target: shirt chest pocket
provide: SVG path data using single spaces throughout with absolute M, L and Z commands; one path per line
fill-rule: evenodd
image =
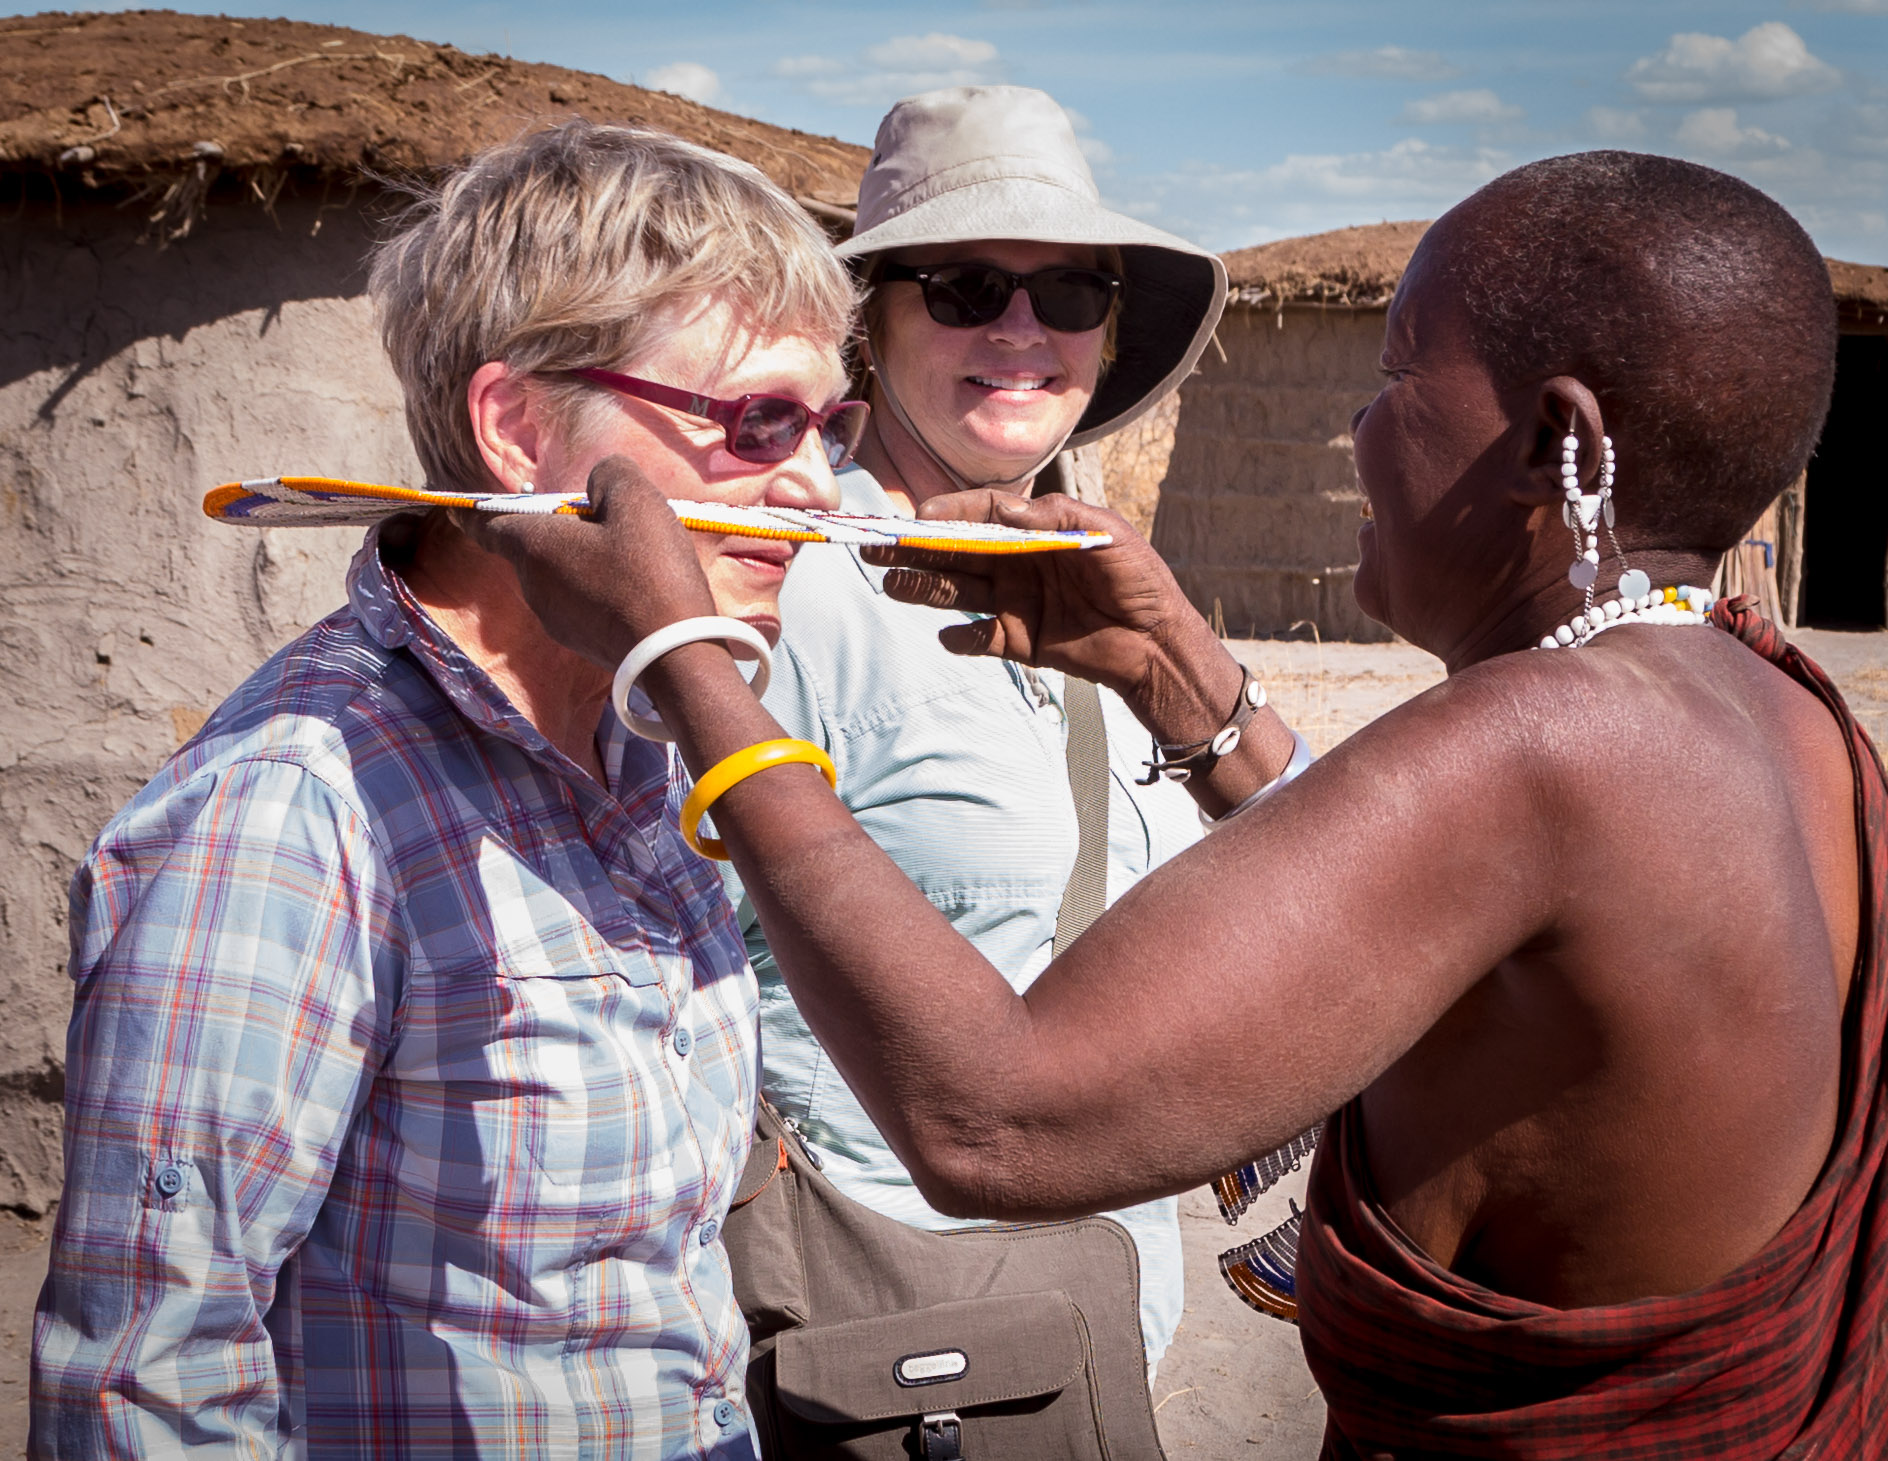
M 510 868 L 488 855 L 480 863 L 487 903 L 484 918 L 455 934 L 449 959 L 417 961 L 408 986 L 404 1025 L 385 1075 L 400 1082 L 400 1145 L 422 1167 L 437 1162 L 442 1181 L 456 1168 L 462 1190 L 500 1190 L 526 1179 L 556 1204 L 617 1205 L 667 1143 L 681 1108 L 668 1067 L 673 1008 L 659 955 L 607 940 L 577 907 L 506 852 Z

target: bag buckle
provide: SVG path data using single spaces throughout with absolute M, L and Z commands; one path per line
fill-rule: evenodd
M 920 1454 L 924 1461 L 962 1461 L 961 1438 L 961 1421 L 957 1412 L 935 1412 L 922 1415 L 918 1425 L 918 1437 Z

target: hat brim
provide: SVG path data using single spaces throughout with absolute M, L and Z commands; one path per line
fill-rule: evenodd
M 1122 429 L 1154 406 L 1192 372 L 1227 302 L 1227 272 L 1221 259 L 1203 248 L 1110 209 L 1072 190 L 1036 178 L 984 179 L 931 197 L 839 245 L 839 256 L 852 259 L 892 250 L 980 240 L 1009 240 L 1120 248 L 1125 282 L 1115 342 L 1116 355 L 1066 446 L 1079 447 Z

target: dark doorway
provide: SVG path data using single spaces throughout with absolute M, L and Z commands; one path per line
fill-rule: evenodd
M 1888 571 L 1888 471 L 1880 446 L 1881 426 L 1888 417 L 1888 334 L 1840 336 L 1833 402 L 1823 434 L 1809 465 L 1805 491 L 1802 595 L 1798 622 L 1819 628 L 1878 629 L 1888 623 L 1883 579 Z

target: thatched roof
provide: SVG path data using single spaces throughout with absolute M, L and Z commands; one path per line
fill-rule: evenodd
M 106 14 L 49 13 L 0 19 L 0 174 L 49 176 L 65 191 L 160 192 L 185 176 L 232 172 L 264 199 L 291 174 L 329 183 L 443 168 L 537 120 L 583 115 L 597 120 L 640 121 L 750 161 L 830 223 L 847 221 L 869 153 L 864 148 L 743 118 L 683 99 L 563 68 L 465 52 L 415 39 L 284 20 L 201 17 L 160 10 Z
M 1888 266 L 1856 264 L 1832 259 L 1827 261 L 1842 321 L 1845 326 L 1861 326 L 1878 331 L 1888 326 Z
M 1426 220 L 1351 227 L 1315 235 L 1285 239 L 1224 255 L 1235 303 L 1271 307 L 1297 303 L 1370 308 L 1386 308 L 1412 252 L 1429 225 Z
M 1387 307 L 1411 255 L 1429 224 L 1423 220 L 1352 227 L 1314 235 L 1286 239 L 1225 254 L 1234 305 L 1274 309 L 1296 304 L 1370 309 Z M 1845 327 L 1880 328 L 1888 324 L 1888 266 L 1857 264 L 1827 259 L 1833 291 Z

